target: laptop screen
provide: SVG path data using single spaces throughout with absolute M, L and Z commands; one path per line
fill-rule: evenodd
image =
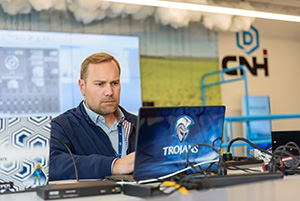
M 0 193 L 23 191 L 29 189 L 42 185 L 46 185 L 48 180 L 49 154 L 50 123 L 52 117 L 48 116 L 43 116 L 39 117 L 31 117 L 9 118 L 0 118 Z
M 205 143 L 213 146 L 219 151 L 221 147 L 225 110 L 225 106 L 203 106 L 199 107 L 143 107 L 139 109 L 138 130 L 136 145 L 136 153 L 134 173 L 134 179 L 138 180 L 156 178 L 170 174 L 183 169 L 187 167 L 186 156 L 188 149 L 196 143 Z M 210 147 L 206 146 L 199 146 L 192 149 L 189 155 L 189 159 L 193 164 L 219 159 L 219 154 Z M 212 163 L 208 163 L 201 166 L 204 171 Z M 216 170 L 216 164 L 211 167 L 210 171 Z

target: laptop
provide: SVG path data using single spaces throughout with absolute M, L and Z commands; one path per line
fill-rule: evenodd
M 186 160 L 187 153 L 190 147 L 188 159 L 193 164 L 204 163 L 201 166 L 202 170 L 213 171 L 217 171 L 217 162 L 219 158 L 219 154 L 209 146 L 192 146 L 198 143 L 205 143 L 214 146 L 217 150 L 221 149 L 222 138 L 225 110 L 225 106 L 200 106 L 196 107 L 144 107 L 140 108 L 138 118 L 138 127 L 136 145 L 135 167 L 134 168 L 133 179 L 136 181 L 158 178 L 177 172 L 189 167 Z M 196 172 L 192 169 L 189 169 L 190 173 Z
M 42 185 L 46 185 L 48 180 L 49 158 L 49 150 L 50 128 L 51 116 L 41 116 L 39 117 L 28 117 L 6 118 L 0 118 L 0 193 L 14 192 L 30 190 Z

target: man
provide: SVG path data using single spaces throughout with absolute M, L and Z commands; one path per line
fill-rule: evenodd
M 85 98 L 78 107 L 70 110 L 53 119 L 51 125 L 51 135 L 57 137 L 67 145 L 74 155 L 78 170 L 78 175 L 79 179 L 97 179 L 114 174 L 128 174 L 133 172 L 134 162 L 134 152 L 137 117 L 129 113 L 119 106 L 120 90 L 120 66 L 117 60 L 113 57 L 105 53 L 96 53 L 86 58 L 81 65 L 81 75 L 78 83 L 82 94 Z M 51 138 L 50 153 L 50 161 L 49 180 L 54 180 L 75 179 L 75 173 L 72 158 L 65 147 L 57 140 Z

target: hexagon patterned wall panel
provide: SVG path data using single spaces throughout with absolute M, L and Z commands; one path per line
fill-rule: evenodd
M 9 192 L 24 191 L 25 189 L 34 188 L 37 186 L 47 184 L 48 179 L 49 161 L 49 151 L 50 125 L 51 117 L 47 116 L 43 116 L 39 117 L 29 117 L 7 118 L 0 118 L 0 193 Z

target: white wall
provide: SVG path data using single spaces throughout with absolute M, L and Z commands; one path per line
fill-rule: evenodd
M 267 57 L 268 63 L 269 76 L 265 76 L 263 70 L 258 70 L 258 76 L 254 76 L 247 70 L 249 95 L 268 95 L 270 98 L 271 114 L 285 114 L 300 113 L 300 63 L 300 23 L 296 23 L 257 19 L 253 25 L 258 30 L 260 43 L 260 47 L 249 56 L 236 46 L 236 37 L 235 33 L 219 33 L 219 47 L 220 69 L 222 60 L 226 56 L 244 56 L 252 65 L 252 56 L 257 57 L 258 63 L 263 63 L 263 48 L 268 51 Z M 242 103 L 241 99 L 244 94 L 244 86 L 242 81 L 226 84 L 222 84 L 222 103 L 227 106 L 227 116 L 242 115 Z M 300 130 L 300 117 L 299 119 L 279 120 L 272 121 L 272 130 Z M 243 132 L 242 125 L 234 124 L 234 134 L 241 136 Z M 233 62 L 227 67 L 239 66 L 239 62 Z M 226 79 L 231 77 L 225 76 Z

